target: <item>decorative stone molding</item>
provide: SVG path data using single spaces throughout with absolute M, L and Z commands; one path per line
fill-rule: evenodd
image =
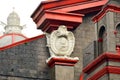
M 62 57 L 52 57 L 48 59 L 47 62 L 48 66 L 52 68 L 53 67 L 56 65 L 70 66 L 74 66 L 79 60 L 76 56 L 76 58 L 70 58 L 66 57 L 68 58 Z
M 70 57 L 70 56 L 72 53 L 74 48 L 75 42 L 75 38 L 72 32 L 68 31 L 67 30 L 66 26 L 62 25 L 60 26 L 59 26 L 58 30 L 53 31 L 51 34 L 46 33 L 47 41 L 47 47 L 49 48 L 50 56 L 53 57 Z

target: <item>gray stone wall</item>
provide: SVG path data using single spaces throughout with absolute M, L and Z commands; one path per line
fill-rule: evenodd
M 106 13 L 107 21 L 107 52 L 116 52 L 116 44 L 114 32 L 114 23 L 115 25 L 114 20 L 114 13 L 112 12 L 108 12 Z
M 106 20 L 107 22 L 106 16 L 106 14 L 101 20 L 97 22 L 97 32 L 99 35 L 99 31 L 102 26 L 104 26 L 107 30 L 107 24 Z
M 96 47 L 97 49 L 96 41 L 91 42 L 84 50 L 83 48 L 83 67 L 84 67 L 94 60 L 96 55 L 95 56 L 96 52 Z
M 98 39 L 97 40 L 99 40 L 99 38 L 102 38 L 100 37 L 101 33 L 100 31 L 102 27 L 105 27 L 105 32 L 103 32 L 104 39 L 102 39 L 102 42 L 100 42 L 98 41 L 98 54 L 95 54 L 98 56 L 104 52 L 108 51 L 107 50 L 107 39 L 108 41 L 107 34 L 108 36 L 107 31 L 107 21 L 106 14 L 101 20 L 96 23 L 97 24 L 96 28 L 97 26 L 97 33 Z
M 108 79 L 113 80 L 120 80 L 120 74 L 110 74 L 110 78 Z
M 100 78 L 97 80 L 109 80 L 109 79 L 108 75 L 110 74 L 106 74 L 104 75 Z
M 115 22 L 114 27 L 114 32 L 116 29 L 117 33 L 115 36 L 116 38 L 116 45 L 120 45 L 120 29 L 119 31 L 120 27 L 120 13 L 114 13 L 114 24 Z
M 44 38 L 46 37 L 42 38 L 23 44 L 19 45 L 9 49 L 1 51 L 0 52 L 0 80 L 49 80 L 49 68 L 47 67 L 46 60 L 49 56 L 48 49 L 47 51 L 46 44 L 46 38 Z
M 109 0 L 108 4 L 113 4 L 119 6 L 120 6 L 120 4 L 119 0 Z
M 114 21 L 115 25 L 114 23 L 114 27 L 116 30 L 117 25 L 120 24 L 120 13 L 114 13 Z
M 60 65 L 56 65 L 52 68 L 51 69 L 51 80 L 74 80 L 74 66 L 66 66 Z
M 91 18 L 92 18 L 94 14 L 88 14 L 90 15 L 85 15 L 87 16 L 83 18 L 83 23 L 81 24 L 80 25 L 77 29 L 73 32 L 75 36 L 75 46 L 74 51 L 72 55 L 72 57 L 76 56 L 74 57 L 79 57 L 80 60 L 79 61 L 75 66 L 75 80 L 79 80 L 80 73 L 82 72 L 83 66 L 83 49 L 85 49 L 90 43 L 94 41 L 95 37 L 95 31 L 94 27 L 95 29 L 95 25 L 92 21 Z

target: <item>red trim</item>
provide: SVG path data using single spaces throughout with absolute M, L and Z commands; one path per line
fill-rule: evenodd
M 106 60 L 119 61 L 120 61 L 120 54 L 112 53 L 105 53 L 101 55 L 92 62 L 86 66 L 83 70 L 83 72 L 88 73 L 92 70 L 96 69 L 97 67 L 98 66 L 102 63 L 106 61 Z
M 90 8 L 100 6 L 102 6 L 108 2 L 108 0 L 97 0 L 99 1 L 93 0 L 58 0 L 60 1 L 55 1 L 43 2 L 39 5 L 35 11 L 31 16 L 33 19 L 33 20 L 38 17 L 39 14 L 43 14 L 41 13 L 44 12 L 46 10 L 54 11 L 61 12 L 73 12 L 77 10 L 81 10 Z
M 92 0 L 60 0 L 58 1 L 51 1 L 46 3 L 42 2 L 41 5 L 43 5 L 45 9 L 51 9 L 52 8 L 61 6 L 74 4 L 79 3 L 90 1 Z
M 99 71 L 89 78 L 86 80 L 97 80 L 105 74 L 109 73 L 108 72 L 108 67 L 105 67 Z
M 118 33 L 117 30 L 114 30 L 114 34 L 116 35 Z
M 89 78 L 86 80 L 97 80 L 104 75 L 109 73 L 116 74 L 120 74 L 120 67 L 108 66 L 105 67 L 99 71 Z
M 78 80 L 83 80 L 84 75 L 83 72 L 80 76 L 80 79 Z
M 40 17 L 36 18 L 35 23 L 37 24 L 37 28 L 40 29 L 45 32 L 50 32 L 54 30 L 55 27 L 56 28 L 60 27 L 59 26 L 59 25 L 63 25 L 67 26 L 68 30 L 70 27 L 70 30 L 74 30 L 78 25 L 80 25 L 81 22 L 82 24 L 82 17 L 85 15 L 79 14 L 66 13 L 62 13 L 47 11 L 46 10 L 43 16 L 38 16 Z M 53 27 L 54 24 L 54 28 Z
M 101 10 L 103 6 L 95 6 L 97 7 L 92 7 L 80 10 L 73 11 L 69 12 L 71 13 L 84 14 L 89 14 L 93 12 L 95 12 L 95 13 L 100 11 Z
M 2 36 L 0 36 L 0 39 L 4 37 L 4 36 L 15 35 L 25 37 L 23 38 L 27 39 L 27 37 L 21 34 L 13 33 L 8 33 L 10 34 L 5 34 Z
M 111 73 L 116 74 L 120 74 L 120 67 L 110 66 L 108 66 L 108 72 Z
M 94 0 L 61 0 L 57 1 L 52 1 L 45 3 L 41 3 L 39 6 L 32 15 L 33 16 L 31 16 L 33 20 L 37 25 L 38 30 L 39 28 L 43 30 L 41 31 L 50 32 L 54 30 L 54 28 L 51 28 L 54 26 L 50 26 L 51 24 L 54 25 L 62 25 L 71 26 L 74 28 L 72 29 L 67 28 L 69 29 L 67 30 L 73 30 L 77 28 L 77 26 L 79 26 L 82 22 L 82 17 L 84 16 L 79 13 L 81 15 L 78 15 L 74 13 L 75 14 L 71 13 L 67 13 L 70 12 L 74 12 L 80 10 L 84 10 L 89 8 L 91 10 L 92 10 L 91 8 L 93 8 L 98 11 L 98 9 L 99 11 L 101 7 L 99 6 L 103 6 L 107 1 L 108 0 L 102 0 L 98 1 Z M 86 10 L 88 11 L 90 10 Z M 96 7 L 98 8 L 95 8 Z
M 99 37 L 98 42 L 103 42 L 103 40 L 104 39 L 100 38 Z
M 13 44 L 15 40 L 14 39 L 14 35 L 12 33 L 11 37 L 12 35 L 12 42 Z
M 10 45 L 12 44 L 15 43 L 15 36 L 20 36 L 24 38 L 25 39 L 27 39 L 27 37 L 23 36 L 25 35 L 14 33 L 10 33 L 8 34 L 4 34 L 4 35 L 0 37 L 1 40 L 3 37 L 10 36 L 12 41 L 11 40 L 11 44 L 7 44 Z M 3 45 L 2 47 L 4 47 Z
M 100 5 L 101 6 L 102 6 L 108 1 L 106 0 L 89 0 L 85 2 L 80 3 L 82 2 L 74 4 L 73 4 L 69 6 L 60 7 L 53 9 L 49 9 L 56 12 L 64 12 L 65 13 L 79 11 L 80 12 L 82 10 L 86 10 L 86 13 L 89 13 L 89 9 L 88 11 L 89 8 L 90 10 L 96 8 L 94 7 L 99 7 L 95 10 L 97 11 L 101 9 Z
M 120 46 L 116 46 L 116 50 L 119 55 L 120 53 Z
M 43 16 L 39 16 L 39 21 L 37 17 L 35 21 L 37 23 L 37 27 L 38 26 L 44 22 L 46 20 L 44 19 L 56 20 L 67 21 L 76 22 L 80 22 L 78 23 L 82 22 L 82 19 L 81 19 L 84 15 L 83 14 L 79 14 L 67 13 L 61 13 L 48 11 L 45 11 L 45 12 Z M 72 20 L 72 18 L 73 18 L 73 19 Z M 74 18 L 75 18 L 75 19 L 74 20 Z
M 45 35 L 40 35 L 32 38 L 28 38 L 24 40 L 11 44 L 0 48 L 0 50 L 4 50 L 14 47 L 18 45 L 23 44 L 27 42 L 28 42 L 41 38 L 45 37 Z
M 120 13 L 120 7 L 119 7 L 115 5 L 108 5 L 104 8 L 102 8 L 104 9 L 100 11 L 102 12 L 100 12 L 95 16 L 94 16 L 92 20 L 95 22 L 97 22 L 102 18 L 103 18 L 108 11 L 110 11 Z
M 36 17 L 37 19 L 37 16 L 43 12 L 44 12 L 44 10 L 50 9 L 63 6 L 69 5 L 77 3 L 85 2 L 89 0 L 60 0 L 58 1 L 49 1 L 45 2 L 47 1 L 41 3 L 33 13 L 31 16 L 33 19 L 33 21 Z
M 68 63 L 58 62 L 54 62 L 56 63 L 50 66 L 51 67 L 52 67 L 56 65 L 68 66 L 74 66 L 75 64 Z
M 66 58 L 58 58 L 55 57 L 51 58 L 48 62 L 48 66 L 52 68 L 53 66 L 57 65 L 70 66 L 74 66 L 78 61 L 79 60 L 74 60 Z

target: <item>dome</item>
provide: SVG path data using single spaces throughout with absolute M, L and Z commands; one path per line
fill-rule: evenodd
M 7 24 L 10 25 L 20 25 L 20 19 L 17 13 L 13 11 L 14 12 L 10 13 L 7 19 Z
M 0 36 L 0 48 L 3 47 L 7 46 L 20 41 L 27 39 L 27 37 L 25 37 L 25 36 L 21 34 L 12 33 L 10 34 L 6 34 L 2 36 Z
M 4 28 L 5 30 L 5 34 L 14 33 L 20 33 L 21 35 L 21 31 L 23 28 L 23 26 L 20 26 L 20 18 L 16 12 L 14 11 L 13 11 L 8 15 L 7 20 L 7 24 Z

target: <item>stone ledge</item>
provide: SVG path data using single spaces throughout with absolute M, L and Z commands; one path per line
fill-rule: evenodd
M 52 57 L 48 59 L 47 62 L 48 66 L 52 68 L 54 65 L 58 65 L 67 66 L 73 66 L 77 63 L 79 59 L 78 58 L 74 58 L 60 57 Z

